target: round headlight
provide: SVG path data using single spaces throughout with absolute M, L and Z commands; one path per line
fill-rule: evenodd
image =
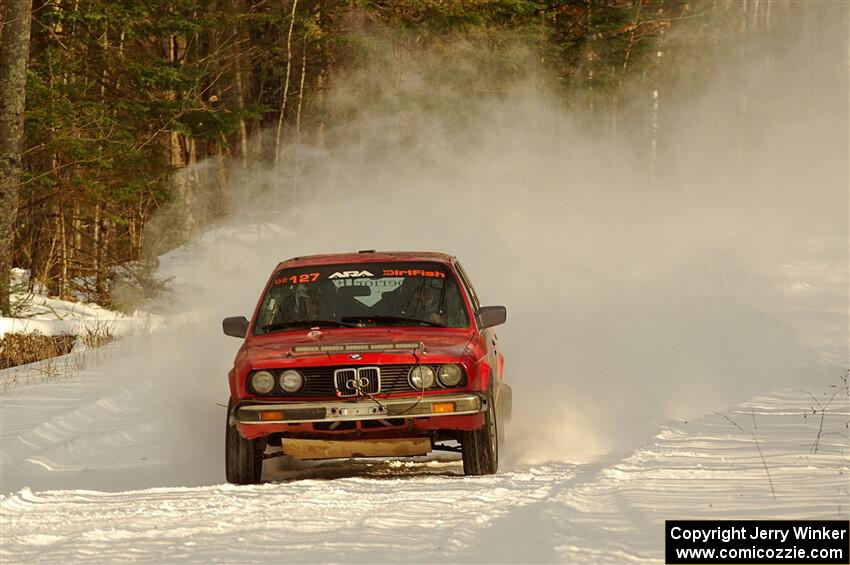
M 286 370 L 280 377 L 280 387 L 286 392 L 291 394 L 299 391 L 303 386 L 304 382 L 304 378 L 298 371 L 292 370 Z
M 435 379 L 434 371 L 430 367 L 418 365 L 411 368 L 408 378 L 411 387 L 418 390 L 430 388 L 434 385 Z
M 260 394 L 268 394 L 274 389 L 275 383 L 275 378 L 269 371 L 258 371 L 252 375 L 251 380 L 252 389 Z
M 444 364 L 439 367 L 437 373 L 437 378 L 444 387 L 455 387 L 462 381 L 462 372 L 459 366 L 455 364 Z

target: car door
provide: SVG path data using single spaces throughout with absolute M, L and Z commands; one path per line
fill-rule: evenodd
M 495 393 L 498 394 L 498 390 L 503 380 L 503 375 L 504 359 L 499 351 L 498 338 L 494 328 L 485 328 L 481 329 L 481 321 L 479 313 L 481 305 L 477 295 L 466 272 L 461 264 L 455 260 L 455 267 L 465 291 L 470 300 L 475 318 L 476 324 L 479 329 L 483 345 L 486 350 L 486 362 L 494 369 L 493 373 L 496 380 L 493 388 Z

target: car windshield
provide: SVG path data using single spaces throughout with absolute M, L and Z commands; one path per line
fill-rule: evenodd
M 397 326 L 467 327 L 470 322 L 454 275 L 445 264 L 429 262 L 393 262 L 311 266 L 282 270 L 276 273 L 271 285 L 263 299 L 254 330 L 255 335 L 306 326 L 354 327 Z

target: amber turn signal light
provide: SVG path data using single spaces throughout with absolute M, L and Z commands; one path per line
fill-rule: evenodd
M 446 402 L 444 403 L 436 403 L 432 404 L 432 413 L 449 413 L 454 412 L 455 408 L 455 404 L 452 402 Z
M 265 421 L 270 421 L 283 420 L 283 411 L 265 411 L 260 413 L 260 420 Z

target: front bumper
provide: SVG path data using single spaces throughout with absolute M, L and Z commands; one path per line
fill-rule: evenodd
M 375 400 L 298 402 L 276 403 L 252 403 L 237 406 L 231 416 L 232 422 L 244 425 L 257 425 L 283 423 L 329 422 L 365 420 L 378 420 L 390 418 L 414 418 L 469 415 L 484 412 L 487 408 L 485 398 L 475 394 L 440 395 L 388 398 Z

